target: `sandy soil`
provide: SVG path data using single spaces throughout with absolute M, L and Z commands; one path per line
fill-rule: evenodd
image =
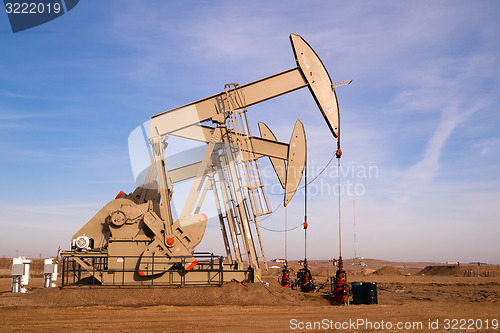
M 87 287 L 42 289 L 42 278 L 33 278 L 30 283 L 31 291 L 25 294 L 10 294 L 10 278 L 0 278 L 0 332 L 65 332 L 76 329 L 81 332 L 119 331 L 130 332 L 139 330 L 157 332 L 251 332 L 309 331 L 313 330 L 316 321 L 316 331 L 370 331 L 397 332 L 446 331 L 447 319 L 470 320 L 460 329 L 462 323 L 457 322 L 455 332 L 499 332 L 500 327 L 492 327 L 493 319 L 500 320 L 500 271 L 493 277 L 464 277 L 462 268 L 454 273 L 438 267 L 424 275 L 416 274 L 424 267 L 410 269 L 414 274 L 401 272 L 410 264 L 387 266 L 387 262 L 380 262 L 378 268 L 372 265 L 371 269 L 380 273 L 364 275 L 360 269 L 351 269 L 348 281 L 377 281 L 379 305 L 331 305 L 324 292 L 305 294 L 279 287 L 275 271 L 262 278 L 270 284 L 257 283 L 253 284 L 227 283 L 221 287 L 153 288 L 117 288 Z M 319 283 L 325 279 L 323 262 L 310 263 Z M 396 327 L 398 322 L 408 325 L 417 325 L 414 330 Z M 438 323 L 437 329 L 429 328 L 429 323 Z M 345 329 L 336 329 L 334 325 L 343 325 Z M 488 267 L 490 272 L 499 267 Z M 389 330 L 388 323 L 394 325 Z M 480 322 L 483 328 L 478 330 Z

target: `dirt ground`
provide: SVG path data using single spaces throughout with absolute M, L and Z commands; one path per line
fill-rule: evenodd
M 277 282 L 278 269 L 272 269 L 262 279 L 270 284 L 257 283 L 251 284 L 227 283 L 220 287 L 198 287 L 106 288 L 100 287 L 42 288 L 42 278 L 32 278 L 29 286 L 31 290 L 24 294 L 11 294 L 10 289 L 10 278 L 0 278 L 0 332 L 66 332 L 75 329 L 79 332 L 121 331 L 126 332 L 141 330 L 147 332 L 265 332 L 302 331 L 363 332 L 367 331 L 392 332 L 441 332 L 445 331 L 468 332 L 500 332 L 500 270 L 495 266 L 449 268 L 438 267 L 422 269 L 429 263 L 393 263 L 365 260 L 362 265 L 355 261 L 346 261 L 349 282 L 360 281 L 377 282 L 379 305 L 332 305 L 324 291 L 306 294 L 280 287 Z M 318 283 L 324 282 L 328 273 L 334 273 L 327 261 L 311 262 L 311 269 Z M 463 271 L 469 269 L 483 272 L 475 275 L 491 275 L 487 276 L 464 276 Z

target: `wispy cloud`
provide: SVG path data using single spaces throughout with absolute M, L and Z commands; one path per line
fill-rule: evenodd
M 41 99 L 45 97 L 41 96 L 31 95 L 17 93 L 7 90 L 1 90 L 0 92 L 0 96 L 7 97 L 17 98 L 28 99 Z
M 440 160 L 443 148 L 446 142 L 460 124 L 464 122 L 468 117 L 489 104 L 489 102 L 480 102 L 470 108 L 462 112 L 457 111 L 461 108 L 455 105 L 450 106 L 443 110 L 441 114 L 441 119 L 434 133 L 429 139 L 427 146 L 421 160 L 402 173 L 400 181 L 396 188 L 395 192 L 400 200 L 420 191 L 431 184 L 439 170 L 440 164 Z
M 480 152 L 480 155 L 483 156 L 493 155 L 493 154 L 497 155 L 500 150 L 500 138 L 487 138 L 489 139 L 482 140 L 476 145 Z
M 10 113 L 0 113 L 0 121 L 8 121 L 23 120 L 32 119 L 49 118 L 53 118 L 57 116 L 56 114 L 46 113 L 12 113 L 8 112 Z

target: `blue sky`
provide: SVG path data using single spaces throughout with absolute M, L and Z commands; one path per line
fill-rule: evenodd
M 237 82 L 243 84 L 296 66 L 288 37 L 290 33 L 299 33 L 317 52 L 335 82 L 353 78 L 352 85 L 336 89 L 341 111 L 343 184 L 342 209 L 344 258 L 353 257 L 353 221 L 356 217 L 357 255 L 372 258 L 415 261 L 481 261 L 499 264 L 500 138 L 499 86 L 500 82 L 500 3 L 496 1 L 430 1 L 408 2 L 382 1 L 180 1 L 81 1 L 70 13 L 36 28 L 12 34 L 6 14 L 0 14 L 0 150 L 2 154 L 0 204 L 0 255 L 13 256 L 17 249 L 24 256 L 55 255 L 58 247 L 68 249 L 71 236 L 121 190 L 129 192 L 135 188 L 127 146 L 129 133 L 153 115 L 219 92 L 226 83 Z M 249 108 L 249 117 L 255 132 L 259 120 L 267 123 L 281 141 L 288 141 L 296 118 L 305 122 L 311 172 L 323 170 L 335 151 L 335 143 L 307 88 Z M 336 195 L 330 191 L 337 181 L 335 160 L 310 186 L 308 244 L 308 258 L 325 259 L 338 256 Z M 267 258 L 283 257 L 283 233 L 262 230 Z M 213 220 L 199 249 L 224 253 L 217 221 Z M 303 232 L 300 228 L 288 233 L 288 258 L 303 258 Z M 295 227 L 302 222 L 304 194 L 298 192 L 288 209 L 288 226 Z M 277 231 L 284 228 L 284 208 L 280 208 L 260 225 Z M 280 195 L 269 195 L 272 208 L 279 207 Z M 271 193 L 277 180 L 267 176 L 265 180 Z M 358 189 L 353 210 L 353 196 L 346 190 L 354 185 Z M 270 164 L 262 161 L 263 170 Z

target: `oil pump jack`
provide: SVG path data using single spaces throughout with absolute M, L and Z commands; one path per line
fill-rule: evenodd
M 271 213 L 260 175 L 258 160 L 268 156 L 284 191 L 284 206 L 288 204 L 296 192 L 302 177 L 306 156 L 306 138 L 303 123 L 297 120 L 289 143 L 280 142 L 265 123 L 259 123 L 260 136 L 252 135 L 247 117 L 247 107 L 308 86 L 334 138 L 339 134 L 339 112 L 334 86 L 326 69 L 318 56 L 302 37 L 291 33 L 290 38 L 297 66 L 282 72 L 244 85 L 226 84 L 223 92 L 152 116 L 148 138 L 152 149 L 152 156 L 144 183 L 128 194 L 120 192 L 117 197 L 106 205 L 72 237 L 71 250 L 63 252 L 63 286 L 81 283 L 86 279 L 102 285 L 157 285 L 218 284 L 235 279 L 253 281 L 267 264 L 258 224 L 258 217 Z M 208 190 L 213 191 L 227 259 L 193 251 L 203 238 L 208 216 L 199 213 Z M 203 160 L 169 170 L 164 158 L 169 136 L 176 136 L 207 143 Z M 171 201 L 175 183 L 188 179 L 194 179 L 190 192 L 180 215 L 175 222 L 172 216 Z

